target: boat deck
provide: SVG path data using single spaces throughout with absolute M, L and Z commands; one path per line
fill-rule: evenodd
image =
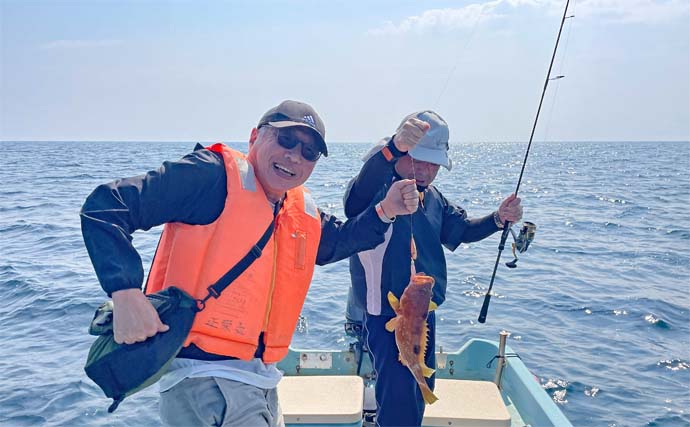
M 435 393 L 440 401 L 427 406 L 423 426 L 523 427 L 531 425 L 568 427 L 572 425 L 526 367 L 520 358 L 507 347 L 505 361 L 500 388 L 495 385 L 497 343 L 488 340 L 472 339 L 457 352 L 447 353 L 437 352 L 436 381 Z M 375 378 L 368 355 L 353 345 L 349 351 L 292 350 L 278 366 L 286 375 L 279 385 L 278 390 L 286 425 L 333 426 L 356 426 L 367 425 L 369 411 L 376 404 L 365 397 L 372 397 Z
M 358 426 L 362 424 L 364 385 L 362 378 L 357 376 L 314 376 L 310 377 L 285 377 L 277 387 L 286 425 Z M 442 426 L 510 427 L 512 417 L 508 410 L 498 389 L 494 383 L 485 381 L 447 380 L 437 380 L 435 392 L 440 400 L 426 409 L 423 425 L 431 427 Z

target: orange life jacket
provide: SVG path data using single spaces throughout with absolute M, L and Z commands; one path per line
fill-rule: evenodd
M 193 343 L 206 352 L 250 360 L 257 349 L 259 335 L 263 331 L 265 348 L 262 359 L 266 362 L 276 362 L 285 357 L 303 305 L 313 273 L 321 232 L 320 215 L 309 193 L 301 186 L 288 191 L 281 209 L 277 216 L 273 235 L 266 245 L 261 256 L 216 298 L 209 299 L 204 310 L 198 313 L 184 347 Z M 239 261 L 261 237 L 273 219 L 273 210 L 245 155 L 220 143 L 207 148 L 222 155 L 227 175 L 227 196 L 223 211 L 213 223 L 206 225 L 191 225 L 180 223 L 166 223 L 152 266 L 146 288 L 146 293 L 153 293 L 172 285 L 181 288 L 195 298 L 202 299 L 208 294 L 207 289 Z

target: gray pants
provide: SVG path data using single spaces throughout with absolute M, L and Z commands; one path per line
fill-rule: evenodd
M 198 378 L 187 378 L 165 392 L 160 393 L 160 417 L 164 424 L 171 426 L 240 426 L 285 427 L 279 403 L 276 389 L 264 389 L 227 379 L 212 377 L 200 377 Z

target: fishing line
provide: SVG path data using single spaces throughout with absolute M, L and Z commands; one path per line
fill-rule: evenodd
M 484 14 L 484 8 L 480 7 L 479 13 L 471 29 L 470 34 L 465 43 L 460 49 L 455 62 L 448 75 L 440 91 L 434 104 L 433 110 L 437 110 L 440 101 L 445 92 L 450 81 L 475 34 L 481 20 Z M 413 218 L 411 214 L 410 218 L 411 244 L 411 271 L 413 276 L 415 273 L 414 261 L 416 258 L 416 245 L 414 241 L 413 226 Z M 413 178 L 416 186 L 416 175 L 414 159 L 410 156 L 412 163 Z M 423 193 L 419 193 L 420 204 L 422 203 Z
M 469 44 L 473 37 L 476 32 L 478 25 L 482 18 L 484 13 L 484 8 L 480 8 L 480 11 L 476 21 L 473 25 L 470 35 L 464 45 L 460 50 L 455 63 L 448 75 L 448 76 L 434 104 L 434 111 L 438 108 L 441 98 L 445 91 L 460 61 L 464 55 Z
M 565 21 L 573 16 L 567 16 L 568 7 L 571 0 L 567 0 L 563 14 L 554 48 L 544 83 L 539 104 L 534 121 L 519 177 L 514 194 L 517 196 L 519 191 L 526 164 L 530 151 L 533 139 L 549 81 L 562 78 L 564 76 L 557 76 L 551 79 L 551 74 L 561 36 Z M 478 323 L 485 323 L 491 298 L 491 294 L 502 252 L 504 248 L 507 237 L 511 229 L 509 221 L 505 221 L 501 238 L 498 248 L 498 252 L 491 279 L 478 319 Z
M 560 82 L 556 82 L 555 88 L 548 117 L 545 124 L 545 128 L 543 140 L 548 142 L 548 136 L 549 132 L 556 100 L 558 97 L 558 93 L 560 86 Z M 563 71 L 565 67 L 566 62 L 570 36 L 572 29 L 572 21 L 570 21 L 567 29 L 564 46 L 562 50 L 562 60 L 560 64 L 560 69 L 556 75 L 563 75 Z M 577 2 L 573 1 L 574 8 Z
M 410 216 L 410 228 L 411 238 L 410 242 L 411 258 L 410 257 L 411 263 L 411 278 L 415 275 L 416 271 L 414 263 L 417 256 L 416 245 L 414 241 L 413 226 L 413 213 Z M 410 154 L 410 159 L 411 161 L 413 178 L 415 182 L 415 188 L 416 186 L 416 175 L 414 159 Z M 418 193 L 417 197 L 421 200 L 421 194 L 423 193 Z

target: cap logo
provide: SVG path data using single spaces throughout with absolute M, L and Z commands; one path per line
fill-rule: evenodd
M 315 121 L 312 115 L 306 115 L 303 117 L 303 121 L 313 127 L 316 127 Z

